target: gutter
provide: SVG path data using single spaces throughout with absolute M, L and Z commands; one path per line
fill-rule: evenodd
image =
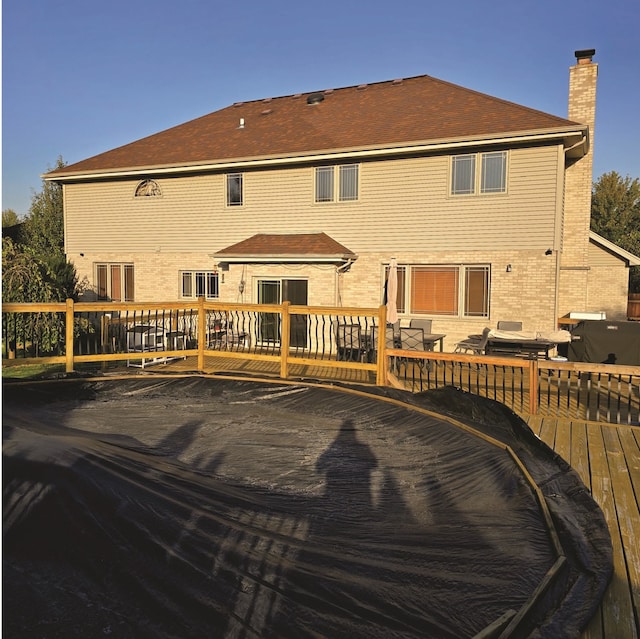
M 231 255 L 217 254 L 213 256 L 220 263 L 232 263 L 236 264 L 253 263 L 330 263 L 342 262 L 340 269 L 345 268 L 352 263 L 358 257 L 343 255 L 285 255 L 278 256 L 248 255 Z
M 400 156 L 431 153 L 439 151 L 473 147 L 501 146 L 542 141 L 566 140 L 580 135 L 579 141 L 568 148 L 565 152 L 577 149 L 588 140 L 584 127 L 573 129 L 563 129 L 553 132 L 528 133 L 524 132 L 492 139 L 480 136 L 461 139 L 427 143 L 418 143 L 400 146 L 383 146 L 364 149 L 348 149 L 325 152 L 312 152 L 307 155 L 285 155 L 274 157 L 232 159 L 227 161 L 173 165 L 162 165 L 124 168 L 94 172 L 66 172 L 48 173 L 41 176 L 45 181 L 78 181 L 156 175 L 196 173 L 245 168 L 278 166 L 290 164 L 313 163 L 346 159 L 364 159 L 390 156 Z

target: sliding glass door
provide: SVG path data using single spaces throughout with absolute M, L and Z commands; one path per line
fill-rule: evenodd
M 258 280 L 257 297 L 258 304 L 280 304 L 284 301 L 288 301 L 293 305 L 306 305 L 308 301 L 308 280 L 274 278 L 270 279 Z M 278 313 L 260 313 L 258 328 L 258 342 L 275 344 L 280 342 L 280 317 Z M 295 315 L 291 317 L 290 342 L 291 347 L 305 348 L 307 342 L 307 315 Z

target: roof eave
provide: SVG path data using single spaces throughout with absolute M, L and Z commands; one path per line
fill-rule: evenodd
M 594 232 L 590 230 L 589 235 L 590 240 L 613 253 L 628 264 L 626 266 L 640 266 L 640 257 L 633 254 L 627 251 L 616 244 Z
M 267 166 L 332 161 L 343 159 L 363 159 L 390 156 L 399 156 L 446 151 L 479 146 L 494 146 L 558 141 L 562 143 L 565 149 L 570 149 L 573 157 L 580 157 L 588 152 L 588 127 L 576 124 L 575 127 L 561 127 L 550 129 L 519 131 L 489 135 L 468 136 L 450 139 L 421 140 L 392 144 L 325 150 L 313 150 L 296 154 L 284 154 L 192 162 L 123 167 L 103 170 L 83 171 L 54 171 L 40 176 L 47 181 L 80 181 L 169 174 L 196 173 Z
M 345 263 L 357 259 L 357 255 L 353 254 L 337 254 L 333 255 L 319 254 L 296 254 L 274 255 L 246 254 L 233 254 L 217 253 L 212 256 L 221 263 L 234 263 L 239 264 L 254 263 Z

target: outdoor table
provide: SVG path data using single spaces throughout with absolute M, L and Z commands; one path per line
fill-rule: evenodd
M 556 347 L 558 343 L 551 341 L 542 339 L 528 340 L 497 338 L 490 337 L 485 348 L 485 353 L 488 355 L 494 354 L 521 355 L 537 359 L 540 355 L 544 355 L 545 359 L 549 359 L 549 351 Z
M 436 341 L 439 345 L 439 351 L 442 352 L 443 350 L 443 341 L 446 336 L 445 334 L 425 334 L 423 337 L 423 342 L 425 350 L 430 351 L 435 350 L 434 347 Z

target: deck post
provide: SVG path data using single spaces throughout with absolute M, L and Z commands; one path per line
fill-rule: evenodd
M 377 335 L 378 343 L 373 345 L 376 350 L 376 361 L 377 365 L 376 376 L 376 385 L 381 386 L 386 386 L 386 380 L 385 370 L 386 366 L 386 305 L 382 304 L 379 308 L 378 317 L 378 328 Z
M 284 301 L 281 306 L 281 330 L 280 343 L 281 345 L 280 376 L 283 380 L 288 378 L 288 360 L 290 344 L 290 328 L 291 324 L 290 307 L 290 301 Z
M 206 345 L 206 313 L 204 305 L 204 297 L 198 297 L 198 355 L 198 371 L 204 372 L 205 368 L 204 359 L 204 352 Z
M 529 363 L 529 413 L 532 415 L 536 415 L 538 411 L 538 396 L 539 374 L 538 359 L 531 359 Z
M 74 369 L 74 300 L 68 297 L 66 300 L 65 327 L 65 354 L 66 358 L 65 363 L 65 367 L 66 373 L 72 373 Z

